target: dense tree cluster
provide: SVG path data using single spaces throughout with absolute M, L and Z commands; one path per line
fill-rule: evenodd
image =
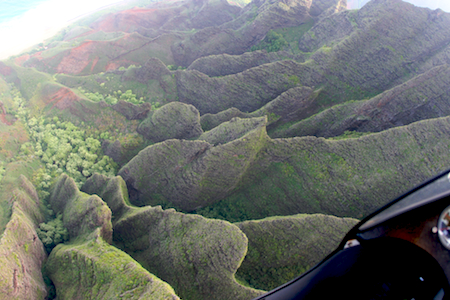
M 37 185 L 41 197 L 45 198 L 48 194 L 48 190 L 53 180 L 62 173 L 65 173 L 74 179 L 78 186 L 81 186 L 87 178 L 95 172 L 109 176 L 114 176 L 117 166 L 110 157 L 103 155 L 100 141 L 92 136 L 87 134 L 81 129 L 70 122 L 61 122 L 57 116 L 52 119 L 31 117 L 28 110 L 25 106 L 25 102 L 20 93 L 17 89 L 11 86 L 11 93 L 14 98 L 14 102 L 17 106 L 17 112 L 16 116 L 24 123 L 28 131 L 30 138 L 30 142 L 22 144 L 21 149 L 22 154 L 26 156 L 37 157 L 41 160 L 44 165 L 34 176 L 34 180 Z M 0 177 L 2 172 L 0 167 Z
M 67 229 L 63 225 L 62 219 L 62 215 L 58 213 L 58 216 L 54 219 L 53 219 L 46 223 L 41 223 L 36 230 L 38 236 L 44 245 L 46 249 L 47 253 L 50 253 L 53 248 L 58 244 L 69 240 L 69 235 Z
M 100 92 L 92 93 L 88 92 L 83 89 L 79 86 L 78 90 L 83 93 L 85 97 L 86 97 L 90 100 L 96 102 L 104 101 L 109 104 L 111 105 L 115 104 L 120 100 L 126 101 L 136 105 L 144 103 L 144 101 L 143 97 L 139 98 L 134 94 L 133 94 L 132 90 L 128 90 L 124 92 L 120 90 L 116 91 L 113 92 L 113 95 L 107 94 L 109 95 L 105 95 L 98 93 Z
M 268 52 L 276 52 L 285 49 L 283 48 L 288 46 L 288 43 L 283 36 L 283 35 L 276 32 L 272 30 L 270 30 L 267 34 L 265 38 L 257 45 L 251 47 L 251 51 L 261 50 L 265 50 Z
M 102 155 L 101 145 L 100 141 L 92 137 L 86 135 L 86 133 L 70 122 L 60 122 L 58 118 L 54 117 L 51 121 L 42 117 L 38 119 L 33 117 L 29 119 L 27 123 L 32 143 L 26 143 L 21 146 L 26 155 L 31 153 L 40 158 L 45 165 L 47 173 L 41 176 L 42 180 L 39 187 L 45 189 L 49 188 L 51 178 L 62 173 L 66 173 L 75 180 L 79 187 L 84 183 L 85 179 L 95 172 L 109 176 L 113 176 L 115 172 L 115 164 L 109 156 Z

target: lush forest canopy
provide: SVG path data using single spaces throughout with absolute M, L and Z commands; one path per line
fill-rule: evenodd
M 405 190 L 450 167 L 450 109 L 447 90 L 450 83 L 450 15 L 440 10 L 423 9 L 399 0 L 372 0 L 359 10 L 347 10 L 345 1 L 314 0 L 233 2 L 220 0 L 184 1 L 163 2 L 135 1 L 89 15 L 25 52 L 0 61 L 0 264 L 0 293 L 12 299 L 116 299 L 120 297 L 158 299 L 251 299 L 309 269 L 336 247 L 346 232 L 358 221 Z

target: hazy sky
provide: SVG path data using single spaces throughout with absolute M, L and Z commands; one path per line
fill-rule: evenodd
M 411 3 L 417 6 L 424 7 L 425 7 L 435 10 L 433 9 L 439 8 L 447 12 L 450 12 L 450 0 L 403 0 L 403 1 Z M 349 8 L 353 9 L 357 8 L 361 8 L 364 5 L 370 1 L 371 0 L 347 0 L 348 9 Z
M 12 3 L 15 5 L 22 5 L 26 7 L 28 3 L 34 2 L 33 8 L 24 13 L 20 17 L 16 17 L 9 21 L 0 24 L 0 59 L 4 59 L 12 55 L 17 54 L 26 49 L 56 34 L 59 30 L 68 25 L 71 21 L 79 16 L 97 9 L 104 6 L 122 1 L 118 0 L 28 0 L 0 0 L 0 10 L 4 9 L 1 3 Z M 418 6 L 425 6 L 435 10 L 438 7 L 450 13 L 450 0 L 405 0 Z M 348 3 L 363 3 L 368 2 L 365 0 L 348 0 Z M 1 11 L 4 14 L 8 12 Z
M 423 7 L 427 7 L 433 9 L 439 8 L 447 12 L 450 12 L 450 0 L 404 0 L 417 6 Z
M 11 55 L 16 54 L 25 49 L 41 42 L 45 39 L 55 35 L 59 30 L 68 25 L 70 21 L 86 13 L 90 12 L 107 5 L 122 1 L 116 0 L 49 0 L 40 4 L 36 7 L 15 18 L 8 22 L 0 23 L 0 59 L 4 59 Z M 22 1 L 25 6 L 27 1 Z

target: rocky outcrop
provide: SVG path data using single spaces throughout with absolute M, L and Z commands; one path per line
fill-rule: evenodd
M 275 217 L 252 221 L 241 222 L 236 224 L 246 235 L 249 240 L 249 250 L 241 266 L 238 270 L 237 276 L 254 287 L 259 288 L 273 289 L 293 279 L 313 267 L 321 261 L 330 253 L 335 250 L 348 231 L 357 224 L 358 220 L 349 218 L 339 218 L 321 214 L 307 215 L 303 214 L 285 217 Z
M 161 76 L 168 75 L 171 73 L 164 63 L 160 60 L 158 58 L 152 57 L 140 68 L 135 71 L 134 79 L 144 84 L 147 84 L 149 80 L 161 80 Z
M 310 107 L 317 95 L 310 87 L 296 87 L 283 92 L 282 94 L 259 109 L 250 113 L 244 113 L 234 107 L 215 114 L 204 114 L 201 118 L 201 122 L 203 130 L 208 131 L 225 122 L 227 122 L 235 118 L 252 118 L 264 116 L 268 118 L 267 124 L 269 131 L 272 127 L 276 128 L 281 124 L 295 120 L 302 116 L 310 114 Z
M 56 213 L 62 214 L 62 219 L 64 227 L 68 229 L 69 237 L 72 241 L 80 237 L 86 237 L 99 228 L 99 237 L 110 243 L 112 238 L 111 212 L 102 199 L 96 195 L 90 196 L 83 193 L 80 193 L 73 179 L 64 174 L 60 176 L 53 189 L 49 199 L 49 203 Z
M 195 215 L 188 215 L 177 212 L 173 209 L 163 210 L 160 206 L 140 208 L 128 206 L 128 195 L 125 183 L 121 177 L 109 178 L 96 174 L 85 183 L 82 189 L 89 193 L 95 193 L 101 196 L 108 204 L 113 212 L 114 218 L 114 241 L 116 245 L 128 253 L 139 262 L 148 270 L 172 285 L 183 299 L 251 299 L 263 293 L 260 291 L 242 286 L 236 282 L 234 275 L 247 251 L 247 237 L 235 226 L 225 221 L 208 219 Z
M 264 126 L 260 126 L 242 137 L 226 144 L 213 147 L 210 143 L 202 141 L 170 140 L 150 146 L 143 150 L 120 170 L 118 174 L 123 177 L 127 184 L 130 194 L 130 201 L 137 206 L 164 204 L 187 211 L 192 211 L 221 200 L 240 184 L 240 180 L 246 173 L 248 168 L 254 161 L 261 148 L 267 143 L 267 135 Z
M 116 299 L 120 297 L 128 297 L 132 299 L 140 299 L 148 297 L 155 299 L 179 299 L 170 286 L 145 270 L 127 254 L 108 244 L 112 239 L 111 211 L 98 195 L 91 196 L 79 191 L 73 180 L 66 175 L 61 175 L 52 190 L 49 201 L 56 212 L 63 214 L 63 224 L 68 229 L 70 237 L 69 243 L 57 245 L 52 251 L 46 264 L 46 271 L 56 287 L 56 292 L 59 297 L 66 299 Z
M 172 102 L 154 111 L 150 112 L 147 118 L 141 123 L 137 129 L 137 132 L 141 134 L 146 138 L 154 142 L 160 142 L 169 139 L 187 139 L 197 137 L 203 133 L 200 123 L 200 115 L 197 109 L 193 106 L 178 102 Z
M 147 103 L 145 103 L 141 105 L 137 105 L 121 100 L 119 100 L 116 104 L 112 105 L 112 109 L 113 109 L 118 112 L 125 116 L 128 120 L 134 120 L 145 119 L 150 111 L 151 109 L 151 104 Z
M 131 134 L 116 140 L 113 142 L 109 140 L 103 140 L 102 145 L 102 149 L 104 154 L 112 158 L 119 166 L 123 166 L 125 164 L 147 145 L 147 143 L 142 136 L 137 133 Z
M 240 13 L 242 9 L 238 6 L 232 5 L 226 0 L 213 1 L 215 0 L 204 0 L 202 1 L 193 1 L 193 3 L 202 5 L 201 7 L 194 17 L 190 18 L 190 23 L 193 28 L 198 29 L 202 29 L 207 27 L 218 26 L 231 21 Z

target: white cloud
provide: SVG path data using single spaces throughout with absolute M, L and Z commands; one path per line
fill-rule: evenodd
M 417 6 L 423 7 L 427 7 L 434 10 L 435 9 L 439 8 L 447 12 L 450 12 L 450 1 L 448 0 L 405 0 L 403 1 L 411 3 Z

